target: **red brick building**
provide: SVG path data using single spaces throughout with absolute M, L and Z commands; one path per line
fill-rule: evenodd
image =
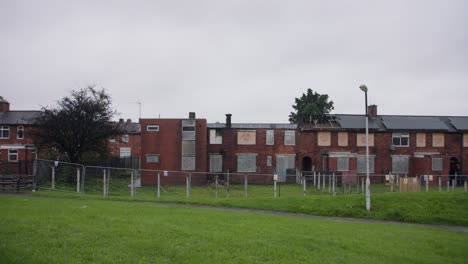
M 37 150 L 32 139 L 31 134 L 35 128 L 33 121 L 40 113 L 40 111 L 11 111 L 9 102 L 2 100 L 0 103 L 0 162 L 5 163 L 19 163 L 22 161 L 34 159 Z M 19 171 L 24 172 L 29 169 L 27 167 L 19 165 Z

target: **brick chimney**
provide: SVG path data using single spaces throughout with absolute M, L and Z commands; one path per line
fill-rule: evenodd
M 226 114 L 226 128 L 231 128 L 231 118 L 232 114 Z
M 377 117 L 377 105 L 373 104 L 375 105 L 369 105 L 368 108 L 368 113 L 369 117 L 373 118 Z
M 131 123 L 132 121 L 132 119 L 127 119 L 126 123 Z
M 0 112 L 6 112 L 10 111 L 10 103 L 2 98 L 0 100 Z
M 189 119 L 195 119 L 196 117 L 196 113 L 194 112 L 189 112 Z

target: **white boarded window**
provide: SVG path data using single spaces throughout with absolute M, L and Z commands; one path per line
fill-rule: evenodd
M 444 141 L 444 133 L 433 133 L 433 147 L 443 147 L 445 146 Z
M 222 155 L 220 154 L 210 154 L 210 172 L 222 172 Z
M 284 133 L 284 145 L 295 145 L 295 131 L 293 130 L 285 130 Z
M 132 156 L 131 155 L 131 148 L 127 147 L 121 147 L 120 150 L 120 158 L 124 158 Z
M 195 157 L 182 157 L 182 164 L 181 169 L 184 170 L 195 170 Z
M 159 163 L 160 159 L 159 154 L 147 154 L 146 157 L 146 162 L 149 163 Z
M 122 142 L 126 142 L 125 143 L 129 142 L 129 135 L 128 134 L 124 134 L 123 136 L 122 134 Z
M 182 156 L 195 157 L 195 141 L 182 141 Z
M 210 129 L 210 144 L 222 144 L 222 134 L 220 130 L 214 129 Z
M 274 145 L 274 130 L 266 130 L 266 145 Z
M 266 166 L 271 167 L 272 165 L 272 156 L 267 156 L 267 159 Z
M 256 131 L 254 130 L 245 130 L 243 131 L 238 131 L 237 135 L 238 137 L 238 145 L 255 145 L 256 143 Z
M 364 133 L 357 133 L 356 136 L 357 143 L 356 141 L 357 146 L 366 146 L 366 134 Z M 374 146 L 374 135 L 373 133 L 369 133 L 368 136 L 368 141 L 370 147 Z
M 337 160 L 337 171 L 349 171 L 349 157 L 338 157 Z
M 346 132 L 338 132 L 338 146 L 348 146 L 348 133 Z
M 150 132 L 158 132 L 159 130 L 159 125 L 147 125 L 147 131 Z
M 358 173 L 366 173 L 366 156 L 364 155 L 357 157 L 357 165 Z M 374 173 L 374 166 L 375 156 L 369 156 L 369 173 Z
M 432 171 L 442 171 L 443 169 L 443 159 L 441 158 L 432 158 Z
M 237 171 L 240 172 L 256 172 L 256 154 L 238 154 L 237 157 Z
M 330 132 L 318 132 L 317 141 L 317 145 L 320 146 L 330 146 L 331 144 L 331 136 Z
M 392 156 L 392 173 L 408 173 L 409 161 L 409 157 L 407 156 L 403 156 L 396 155 Z

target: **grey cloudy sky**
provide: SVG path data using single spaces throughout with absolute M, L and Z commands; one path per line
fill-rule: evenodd
M 38 109 L 42 106 L 50 105 L 71 91 L 92 84 L 108 89 L 113 98 L 115 108 L 121 113 L 121 117 L 136 119 L 139 115 L 137 101 L 142 102 L 142 117 L 186 117 L 191 110 L 211 122 L 224 121 L 224 113 L 233 113 L 233 122 L 286 122 L 294 100 L 309 88 L 329 95 L 335 103 L 335 113 L 362 113 L 364 109 L 363 94 L 358 87 L 363 82 L 369 87 L 370 102 L 378 105 L 380 114 L 449 115 L 468 115 L 468 5 L 468 1 L 409 1 L 405 0 L 379 1 L 270 1 L 241 0 L 185 1 L 45 1 L 0 0 L 0 93 L 12 103 L 11 108 L 17 110 Z

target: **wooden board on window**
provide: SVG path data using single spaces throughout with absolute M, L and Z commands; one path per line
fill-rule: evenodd
M 338 132 L 338 146 L 348 146 L 348 133 L 346 132 Z
M 331 136 L 330 132 L 318 132 L 318 146 L 330 146 L 331 144 Z
M 433 133 L 433 147 L 444 147 L 444 133 Z
M 419 147 L 426 147 L 426 134 L 424 133 L 417 133 L 416 136 L 416 146 Z
M 256 143 L 256 131 L 238 131 L 238 145 L 255 145 Z
M 366 146 L 366 134 L 364 133 L 357 133 L 357 146 Z M 374 134 L 370 133 L 369 132 L 368 138 L 369 142 L 369 146 L 374 146 Z

